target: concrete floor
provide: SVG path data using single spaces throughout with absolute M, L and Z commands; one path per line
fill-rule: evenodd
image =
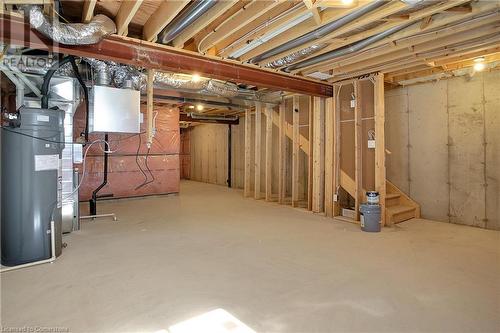
M 117 212 L 120 222 L 105 220 L 83 223 L 82 230 L 65 237 L 68 246 L 56 263 L 1 274 L 2 323 L 3 327 L 22 326 L 67 327 L 72 331 L 101 332 L 156 332 L 184 320 L 217 308 L 225 309 L 257 332 L 313 332 L 348 331 L 395 332 L 414 331 L 500 332 L 500 232 L 422 220 L 409 221 L 377 234 L 362 233 L 356 225 L 335 221 L 299 210 L 251 199 L 243 199 L 241 191 L 193 182 L 182 182 L 182 195 L 99 203 L 100 212 Z

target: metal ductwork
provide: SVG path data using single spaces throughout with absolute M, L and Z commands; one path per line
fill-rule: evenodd
M 42 34 L 56 42 L 67 45 L 80 45 L 95 44 L 102 40 L 105 36 L 116 33 L 116 25 L 111 19 L 104 15 L 96 15 L 88 24 L 80 23 L 65 23 L 53 22 L 44 14 L 41 6 L 30 5 L 32 6 L 22 6 L 26 14 L 29 18 L 30 25 Z
M 158 39 L 159 43 L 164 44 L 168 44 L 180 34 L 183 30 L 194 22 L 200 17 L 204 14 L 218 2 L 214 0 L 195 0 L 179 15 L 169 24 L 165 27 L 163 31 L 159 34 Z
M 329 23 L 315 30 L 294 39 L 288 42 L 263 53 L 249 60 L 252 63 L 258 63 L 268 58 L 272 57 L 281 53 L 318 39 L 322 38 L 341 27 L 378 8 L 385 4 L 386 0 L 376 0 L 361 8 L 346 15 L 339 19 Z
M 372 36 L 360 41 L 355 43 L 311 58 L 286 67 L 282 70 L 288 72 L 299 69 L 309 66 L 314 65 L 321 62 L 350 54 L 361 50 L 368 46 L 385 38 L 393 34 L 406 28 L 415 23 L 408 23 L 398 26 L 394 27 L 383 32 L 379 34 Z

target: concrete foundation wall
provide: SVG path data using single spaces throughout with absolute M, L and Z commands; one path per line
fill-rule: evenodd
M 387 91 L 385 96 L 386 110 L 386 147 L 391 152 L 387 156 L 387 178 L 421 204 L 423 218 L 431 219 L 492 229 L 500 229 L 500 133 L 500 71 L 488 73 L 479 73 L 472 77 L 459 77 L 453 79 L 416 85 Z

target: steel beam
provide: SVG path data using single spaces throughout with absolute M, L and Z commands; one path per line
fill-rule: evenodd
M 264 69 L 254 65 L 243 64 L 236 61 L 225 60 L 163 45 L 126 37 L 114 35 L 106 37 L 99 43 L 92 45 L 81 45 L 73 46 L 69 45 L 55 44 L 44 36 L 32 29 L 21 19 L 5 15 L 0 15 L 0 41 L 4 43 L 83 57 L 90 57 L 102 60 L 109 60 L 150 69 L 179 72 L 188 74 L 195 73 L 217 79 L 253 85 L 263 88 L 275 89 L 315 96 L 331 97 L 333 93 L 332 85 L 289 74 Z

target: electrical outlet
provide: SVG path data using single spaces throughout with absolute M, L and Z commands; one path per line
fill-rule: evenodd
M 368 140 L 368 148 L 373 149 L 375 148 L 375 140 Z
M 355 108 L 356 104 L 356 100 L 354 99 L 350 101 L 350 106 L 351 108 Z
M 333 201 L 336 202 L 338 201 L 338 196 L 339 195 L 335 194 L 333 196 Z

